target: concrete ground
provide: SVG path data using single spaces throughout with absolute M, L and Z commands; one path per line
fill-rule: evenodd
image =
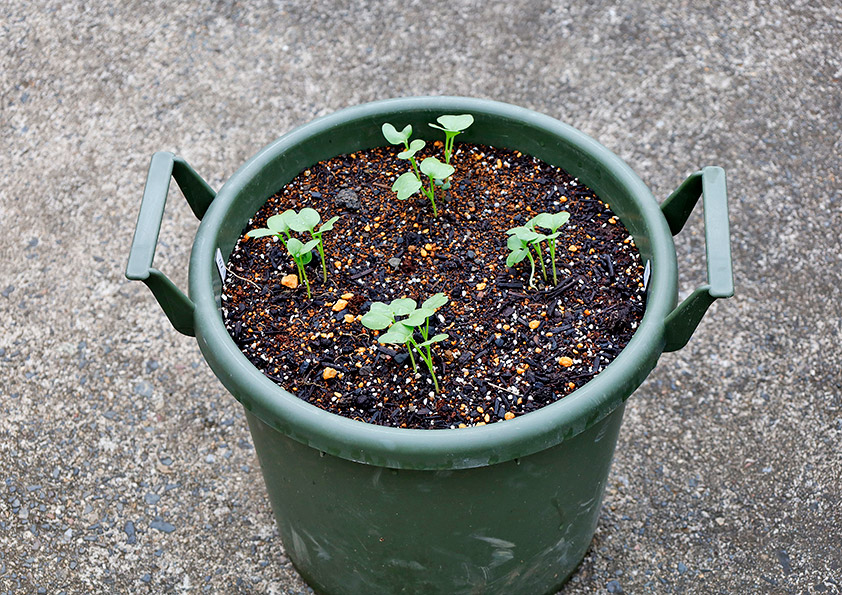
M 0 593 L 163 592 L 310 593 L 283 553 L 240 406 L 229 396 L 204 363 L 194 340 L 175 333 L 145 287 L 122 277 L 149 158 L 155 150 L 171 150 L 187 159 L 216 189 L 262 145 L 321 114 L 375 99 L 426 94 L 468 95 L 510 102 L 557 117 L 590 134 L 627 161 L 661 199 L 690 173 L 704 165 L 721 165 L 728 173 L 737 296 L 714 305 L 686 349 L 669 354 L 629 402 L 598 529 L 587 558 L 562 593 L 703 592 L 839 593 L 842 589 L 842 373 L 840 369 L 842 230 L 842 12 L 834 1 L 773 3 L 577 2 L 575 6 L 537 0 L 498 3 L 449 1 L 101 2 L 0 0 L 0 520 Z M 183 286 L 196 222 L 175 190 L 164 220 L 155 263 Z M 697 212 L 677 241 L 683 295 L 705 280 L 703 220 Z

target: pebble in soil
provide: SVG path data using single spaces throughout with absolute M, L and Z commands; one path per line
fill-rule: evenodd
M 479 145 L 457 144 L 452 163 L 456 170 L 449 190 L 437 189 L 438 218 L 434 218 L 427 198 L 416 196 L 402 203 L 389 188 L 407 166 L 392 148 L 377 148 L 332 158 L 302 172 L 275 195 L 252 218 L 230 256 L 222 300 L 226 329 L 249 360 L 270 379 L 312 405 L 362 422 L 398 427 L 439 429 L 481 425 L 520 416 L 554 402 L 586 383 L 616 357 L 633 334 L 643 314 L 645 297 L 640 256 L 627 230 L 604 202 L 565 171 L 519 152 Z M 431 318 L 430 334 L 447 333 L 450 339 L 435 346 L 434 361 L 442 392 L 436 395 L 429 372 L 421 364 L 415 374 L 404 346 L 378 344 L 377 334 L 358 322 L 373 302 L 408 297 L 420 302 L 439 291 L 451 300 Z M 265 226 L 268 216 L 305 206 L 315 208 L 324 219 L 341 215 L 333 230 L 324 236 L 329 278 L 324 284 L 317 252 L 307 269 L 313 296 L 308 299 L 303 283 L 293 290 L 281 284 L 281 278 L 296 271 L 282 244 L 274 238 L 243 238 L 249 230 Z M 535 288 L 528 288 L 529 261 L 507 268 L 506 230 L 525 223 L 537 213 L 563 210 L 572 215 L 557 241 L 558 286 L 553 285 L 548 249 L 544 251 L 549 283 L 543 281 L 540 264 L 536 264 Z M 424 156 L 441 154 L 440 143 L 429 143 Z

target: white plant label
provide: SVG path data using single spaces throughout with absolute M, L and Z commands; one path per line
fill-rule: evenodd
M 227 271 L 223 257 L 220 249 L 217 247 L 215 255 L 215 262 L 217 266 L 220 278 L 223 283 L 225 282 Z

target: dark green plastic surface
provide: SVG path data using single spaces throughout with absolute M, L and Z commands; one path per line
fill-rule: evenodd
M 542 593 L 556 588 L 577 566 L 592 537 L 625 401 L 647 376 L 664 350 L 688 339 L 710 302 L 731 293 L 727 222 L 724 176 L 719 168 L 708 168 L 692 176 L 661 208 L 643 183 L 619 158 L 584 134 L 552 118 L 506 104 L 465 98 L 430 97 L 383 101 L 344 110 L 298 128 L 263 149 L 237 171 L 218 193 L 200 225 L 191 256 L 189 284 L 194 330 L 204 357 L 225 386 L 244 405 L 286 550 L 306 579 L 321 593 Z M 227 258 L 248 220 L 272 194 L 309 165 L 336 155 L 385 144 L 380 131 L 383 122 L 413 126 L 417 136 L 433 141 L 439 136 L 426 124 L 441 114 L 472 113 L 476 123 L 459 139 L 519 150 L 564 168 L 595 190 L 623 220 L 651 271 L 646 313 L 634 337 L 618 357 L 591 382 L 548 408 L 504 422 L 469 429 L 430 431 L 377 427 L 327 413 L 296 398 L 263 376 L 241 353 L 224 328 L 220 311 L 220 279 L 213 262 L 217 248 Z M 709 263 L 708 283 L 677 310 L 677 267 L 672 234 L 680 229 L 699 195 L 704 195 Z M 151 237 L 152 226 L 141 212 L 137 232 Z M 187 307 L 171 308 L 185 315 Z
M 708 308 L 716 299 L 733 297 L 734 289 L 730 248 L 730 238 L 725 171 L 719 167 L 708 167 L 688 177 L 677 190 L 664 201 L 661 208 L 673 235 L 678 235 L 701 195 L 704 204 L 708 283 L 698 288 L 667 316 L 665 323 L 665 351 L 674 351 L 686 345 Z
M 577 436 L 530 456 L 493 465 L 449 471 L 416 471 L 366 465 L 323 454 L 281 435 L 251 414 L 247 416 L 253 438 L 267 484 L 285 550 L 309 585 L 319 593 L 355 595 L 400 593 L 462 595 L 474 594 L 497 595 L 554 593 L 581 561 L 594 533 L 624 409 L 623 405 Z
M 183 159 L 167 152 L 156 152 L 151 160 L 126 271 L 126 278 L 143 281 L 153 293 L 175 329 L 189 336 L 194 336 L 193 315 L 194 305 L 163 273 L 152 266 L 171 177 L 175 178 L 195 216 L 201 220 L 215 196 L 215 192 Z

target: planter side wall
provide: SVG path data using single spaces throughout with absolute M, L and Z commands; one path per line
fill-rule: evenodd
M 530 594 L 553 592 L 567 579 L 584 556 L 595 530 L 624 408 L 620 406 L 597 424 L 561 444 L 529 456 L 495 465 L 451 471 L 412 471 L 366 465 L 325 454 L 285 436 L 250 413 L 246 413 L 286 552 L 307 582 L 321 594 L 368 593 Z

